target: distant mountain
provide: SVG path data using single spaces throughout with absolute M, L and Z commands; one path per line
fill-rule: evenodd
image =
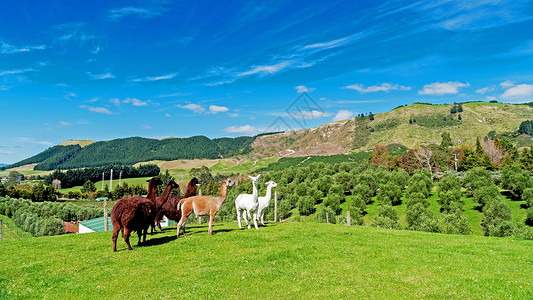
M 4 164 L 0 163 L 0 167 L 3 167 L 8 165 L 9 164 Z
M 523 121 L 533 119 L 533 103 L 525 104 L 512 104 L 477 102 L 437 105 L 421 103 L 398 107 L 388 112 L 362 116 L 342 121 L 325 124 L 316 128 L 246 137 L 210 139 L 204 136 L 197 136 L 186 138 L 168 138 L 160 140 L 136 137 L 97 142 L 71 140 L 52 147 L 34 156 L 9 166 L 14 167 L 29 164 L 36 164 L 35 170 L 70 169 L 84 167 L 93 167 L 116 164 L 127 165 L 156 160 L 167 161 L 181 159 L 214 159 L 223 157 L 240 156 L 251 158 L 280 157 L 325 156 L 371 150 L 378 144 L 412 148 L 430 144 L 440 144 L 442 132 L 448 132 L 456 146 L 464 143 L 475 144 L 475 139 L 489 135 L 506 135 L 517 146 L 529 146 L 533 143 L 532 136 L 518 133 L 518 128 Z

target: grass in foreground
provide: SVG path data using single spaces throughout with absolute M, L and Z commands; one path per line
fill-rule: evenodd
M 118 244 L 119 252 L 112 252 L 111 232 L 38 238 L 0 243 L 0 259 L 2 266 L 0 277 L 0 298 L 186 298 L 362 298 L 482 298 L 533 298 L 533 241 L 502 238 L 448 235 L 313 223 L 293 223 L 271 224 L 258 230 L 239 230 L 236 223 L 215 224 L 215 236 L 207 235 L 207 225 L 191 225 L 185 238 L 175 239 L 175 227 L 149 238 L 147 246 L 136 246 L 134 251 L 128 251 L 122 239 Z

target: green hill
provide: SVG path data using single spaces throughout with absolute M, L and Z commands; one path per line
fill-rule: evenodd
M 418 103 L 396 108 L 388 112 L 375 114 L 372 120 L 367 116 L 329 123 L 315 128 L 247 137 L 209 139 L 203 135 L 186 138 L 168 138 L 160 140 L 136 137 L 97 142 L 87 141 L 68 141 L 8 167 L 9 168 L 36 163 L 35 170 L 69 169 L 117 164 L 126 165 L 150 161 L 168 161 L 180 159 L 213 159 L 243 155 L 248 158 L 328 156 L 372 150 L 376 144 L 413 148 L 423 145 L 440 143 L 442 131 L 449 132 L 454 145 L 473 144 L 478 137 L 485 137 L 491 132 L 496 135 L 505 135 L 518 147 L 531 145 L 533 140 L 530 135 L 522 134 L 517 130 L 523 121 L 533 119 L 533 106 L 529 104 L 513 104 L 478 102 L 466 102 L 459 105 L 453 104 L 438 105 Z
M 135 137 L 90 143 L 82 147 L 78 144 L 56 145 L 34 156 L 9 166 L 11 168 L 33 163 L 37 163 L 34 170 L 71 169 L 85 167 L 95 167 L 109 165 L 132 165 L 139 162 L 158 160 L 166 160 L 206 158 L 211 159 L 244 154 L 252 150 L 250 145 L 254 138 L 250 137 L 225 138 L 211 139 L 204 136 L 196 136 L 187 138 L 168 138 L 160 140 L 139 137 Z
M 188 225 L 188 237 L 175 239 L 175 227 L 148 237 L 147 246 L 134 246 L 134 251 L 128 251 L 123 240 L 119 238 L 118 252 L 112 252 L 111 232 L 22 239 L 24 240 L 0 242 L 0 259 L 3 263 L 0 279 L 0 298 L 52 298 L 232 298 L 299 299 L 306 298 L 365 299 L 372 298 L 391 299 L 414 298 L 478 299 L 533 298 L 533 264 L 532 241 L 504 238 L 446 235 L 365 227 L 312 223 L 271 223 L 257 230 L 238 230 L 235 223 L 215 223 L 214 236 L 207 235 L 207 225 Z

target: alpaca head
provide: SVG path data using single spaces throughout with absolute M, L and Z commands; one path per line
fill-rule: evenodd
M 161 179 L 157 177 L 154 177 L 146 181 L 154 185 L 159 185 L 163 183 Z
M 227 178 L 225 179 L 220 183 L 226 183 L 227 186 L 231 186 L 235 185 L 235 182 L 230 179 L 231 178 Z
M 195 177 L 194 177 L 190 180 L 189 185 L 193 186 L 197 186 L 201 185 L 201 182 Z
M 277 183 L 276 183 L 273 181 L 269 181 L 265 183 L 267 186 L 268 187 L 273 187 L 271 188 L 276 187 L 277 187 Z
M 253 185 L 256 185 L 258 182 L 260 176 L 261 176 L 260 174 L 255 177 L 251 176 L 248 177 L 252 180 Z

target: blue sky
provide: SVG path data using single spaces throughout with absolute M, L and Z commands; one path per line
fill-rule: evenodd
M 414 102 L 449 103 L 472 100 L 495 100 L 512 103 L 533 101 L 533 1 L 308 1 L 33 1 L 19 0 L 2 2 L 0 12 L 0 163 L 13 163 L 69 139 L 104 140 L 135 136 L 158 138 L 203 135 L 210 137 L 253 135 L 269 129 L 301 129 L 351 117 L 355 114 L 385 112 L 397 106 Z

